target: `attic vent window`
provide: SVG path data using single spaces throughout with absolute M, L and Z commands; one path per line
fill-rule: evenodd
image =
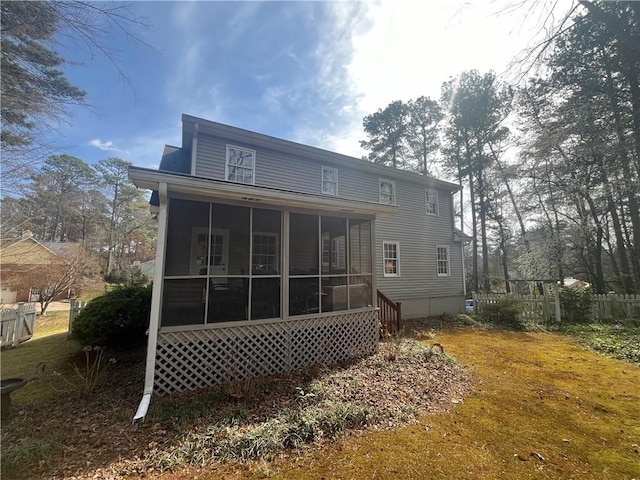
M 245 148 L 232 145 L 227 145 L 226 153 L 225 176 L 226 180 L 234 182 L 252 185 L 255 183 L 255 164 L 256 154 L 255 150 Z

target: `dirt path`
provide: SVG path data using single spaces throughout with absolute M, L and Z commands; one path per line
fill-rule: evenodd
M 267 472 L 271 478 L 316 479 L 424 479 L 516 479 L 533 478 L 625 479 L 640 478 L 640 368 L 632 364 L 613 360 L 597 355 L 563 337 L 547 334 L 462 329 L 437 334 L 437 340 L 460 361 L 471 366 L 482 380 L 473 394 L 451 413 L 426 417 L 420 424 L 392 432 L 376 433 L 346 440 L 330 447 L 275 466 L 255 466 L 255 479 Z

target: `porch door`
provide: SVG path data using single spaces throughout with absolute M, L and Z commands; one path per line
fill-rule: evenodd
M 209 275 L 216 276 L 224 276 L 228 275 L 229 230 L 224 229 L 212 229 L 210 240 L 209 267 Z
M 228 275 L 229 232 L 227 229 L 212 229 L 209 236 L 207 228 L 194 228 L 192 235 L 191 264 L 190 271 L 191 275 L 201 275 L 224 276 Z M 214 283 L 226 282 L 226 280 L 218 279 Z

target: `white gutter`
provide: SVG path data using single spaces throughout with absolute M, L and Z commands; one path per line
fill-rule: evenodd
M 164 263 L 166 243 L 168 198 L 166 183 L 159 183 L 158 188 L 159 199 L 158 230 L 155 263 L 154 279 L 153 283 L 148 340 L 143 397 L 135 414 L 133 421 L 142 419 L 144 421 L 150 402 L 154 386 L 155 363 L 159 325 L 162 294 L 163 292 L 163 281 Z

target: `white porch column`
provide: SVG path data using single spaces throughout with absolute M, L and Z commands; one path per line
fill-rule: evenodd
M 133 420 L 144 419 L 149 405 L 154 386 L 154 379 L 156 352 L 163 290 L 164 267 L 166 247 L 166 240 L 168 217 L 168 210 L 167 183 L 160 183 L 158 191 L 159 197 L 158 230 L 155 261 L 155 265 L 149 326 L 144 388 L 142 399 Z

